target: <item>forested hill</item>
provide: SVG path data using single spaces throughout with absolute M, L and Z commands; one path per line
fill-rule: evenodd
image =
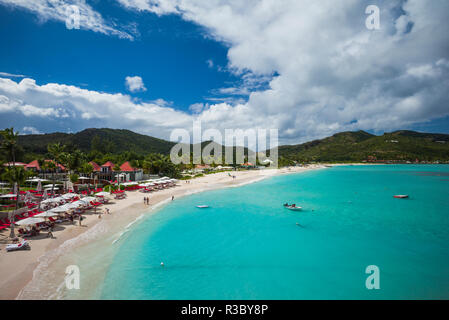
M 424 161 L 449 161 L 449 134 L 422 133 L 418 132 L 401 130 L 377 136 L 363 131 L 337 133 L 333 136 L 296 145 L 279 146 L 279 155 L 285 159 L 303 162 L 314 161 L 326 161 L 337 162 L 341 161 L 388 160 L 413 161 L 417 160 Z M 59 142 L 64 145 L 76 147 L 85 152 L 96 151 L 106 154 L 117 154 L 129 151 L 142 155 L 153 153 L 169 154 L 174 143 L 172 142 L 133 132 L 129 130 L 111 129 L 86 129 L 75 134 L 57 133 L 30 135 L 20 135 L 18 143 L 26 154 L 47 154 L 47 145 Z M 202 142 L 203 149 L 206 142 Z
M 87 152 L 94 150 L 104 153 L 120 153 L 126 151 L 132 151 L 138 154 L 157 153 L 168 154 L 174 143 L 169 141 L 164 140 L 145 135 L 139 134 L 129 130 L 113 129 L 95 129 L 86 129 L 77 133 L 72 134 L 62 133 L 57 133 L 30 135 L 19 135 L 18 144 L 23 148 L 25 153 L 42 154 L 46 153 L 48 144 L 59 142 L 64 145 L 77 147 L 82 151 Z
M 377 136 L 363 131 L 349 132 L 342 132 L 326 138 L 296 145 L 287 145 L 279 147 L 279 155 L 288 159 L 302 162 L 311 161 L 361 161 L 365 160 L 372 161 L 388 160 L 405 161 L 437 161 L 449 161 L 449 134 L 444 134 L 422 133 L 418 132 L 401 130 Z

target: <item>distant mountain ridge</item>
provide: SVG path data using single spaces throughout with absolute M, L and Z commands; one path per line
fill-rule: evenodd
M 443 160 L 449 160 L 449 134 L 426 133 L 404 130 L 400 130 L 378 136 L 364 131 L 341 132 L 323 139 L 319 139 L 296 145 L 285 145 L 279 147 L 279 156 L 292 160 L 301 162 L 316 161 L 343 161 L 386 160 L 412 161 L 416 159 L 428 161 Z M 156 153 L 167 154 L 176 143 L 133 132 L 129 130 L 104 128 L 100 129 L 91 128 L 83 130 L 77 133 L 59 133 L 20 135 L 18 141 L 26 153 L 45 154 L 49 143 L 59 142 L 66 145 L 77 147 L 83 151 L 88 152 L 94 148 L 103 152 L 118 153 L 130 151 L 140 154 Z M 202 150 L 209 142 L 201 142 Z M 244 148 L 247 155 L 248 149 Z
M 347 132 L 343 132 L 335 134 L 333 136 L 296 145 L 285 145 L 279 147 L 279 155 L 292 160 L 304 162 L 311 161 L 379 161 L 384 160 L 407 161 L 434 161 L 438 160 L 445 161 L 449 161 L 449 134 L 422 133 L 413 131 L 400 130 L 378 136 L 363 131 Z

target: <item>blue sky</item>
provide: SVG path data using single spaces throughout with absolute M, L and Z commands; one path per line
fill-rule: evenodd
M 226 67 L 227 61 L 226 56 L 227 48 L 221 43 L 205 37 L 201 27 L 184 21 L 178 16 L 172 15 L 159 17 L 154 14 L 141 14 L 132 11 L 120 10 L 118 5 L 106 0 L 100 7 L 104 16 L 109 15 L 121 21 L 139 24 L 139 34 L 134 41 L 105 35 L 86 30 L 67 29 L 64 23 L 52 21 L 40 23 L 35 15 L 28 11 L 0 6 L 0 37 L 6 45 L 0 54 L 0 71 L 25 75 L 36 80 L 38 84 L 53 82 L 78 86 L 86 89 L 113 93 L 118 92 L 126 92 L 125 77 L 131 75 L 137 75 L 143 78 L 147 91 L 134 93 L 134 97 L 147 100 L 163 99 L 175 103 L 177 108 L 185 110 L 192 104 L 216 96 L 212 91 L 240 79 L 227 72 L 219 72 L 216 67 L 210 68 L 207 61 L 212 60 L 215 66 Z
M 0 37 L 2 44 L 0 55 L 0 127 L 12 126 L 24 133 L 71 132 L 90 127 L 124 128 L 166 139 L 178 127 L 191 131 L 193 121 L 201 121 L 203 129 L 278 129 L 281 143 L 297 143 L 327 136 L 340 131 L 365 130 L 374 133 L 404 129 L 449 133 L 449 35 L 449 3 L 444 0 L 435 0 L 430 8 L 418 0 L 366 1 L 336 3 L 330 0 L 315 1 L 233 0 L 109 0 L 105 1 L 91 0 L 0 0 Z M 373 3 L 380 8 L 380 29 L 367 30 L 365 8 Z M 70 5 L 78 6 L 81 14 L 81 29 L 66 28 L 66 9 Z

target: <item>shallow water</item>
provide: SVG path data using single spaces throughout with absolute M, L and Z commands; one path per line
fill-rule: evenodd
M 94 297 L 105 299 L 418 299 L 449 298 L 449 183 L 447 179 L 449 165 L 399 166 L 347 166 L 276 177 L 243 187 L 206 192 L 178 199 L 142 221 L 109 249 L 113 254 L 110 265 L 100 286 L 96 287 Z M 365 268 L 374 264 L 380 268 L 380 290 L 367 290 Z M 284 202 L 293 202 L 305 208 L 300 212 L 294 212 L 281 207 Z M 393 199 L 394 194 L 410 194 L 410 199 Z M 212 208 L 196 209 L 197 204 L 208 204 Z M 101 263 L 90 259 L 89 264 Z

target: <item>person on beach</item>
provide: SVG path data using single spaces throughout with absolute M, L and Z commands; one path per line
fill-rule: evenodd
M 143 200 L 144 200 L 144 204 L 146 204 L 146 197 L 144 197 Z
M 47 237 L 50 237 L 52 240 L 54 237 L 52 231 L 52 227 L 49 227 Z
M 81 224 L 82 218 L 81 214 L 80 213 L 79 218 L 79 226 L 83 225 Z
M 172 195 L 172 202 L 174 199 L 174 195 Z

